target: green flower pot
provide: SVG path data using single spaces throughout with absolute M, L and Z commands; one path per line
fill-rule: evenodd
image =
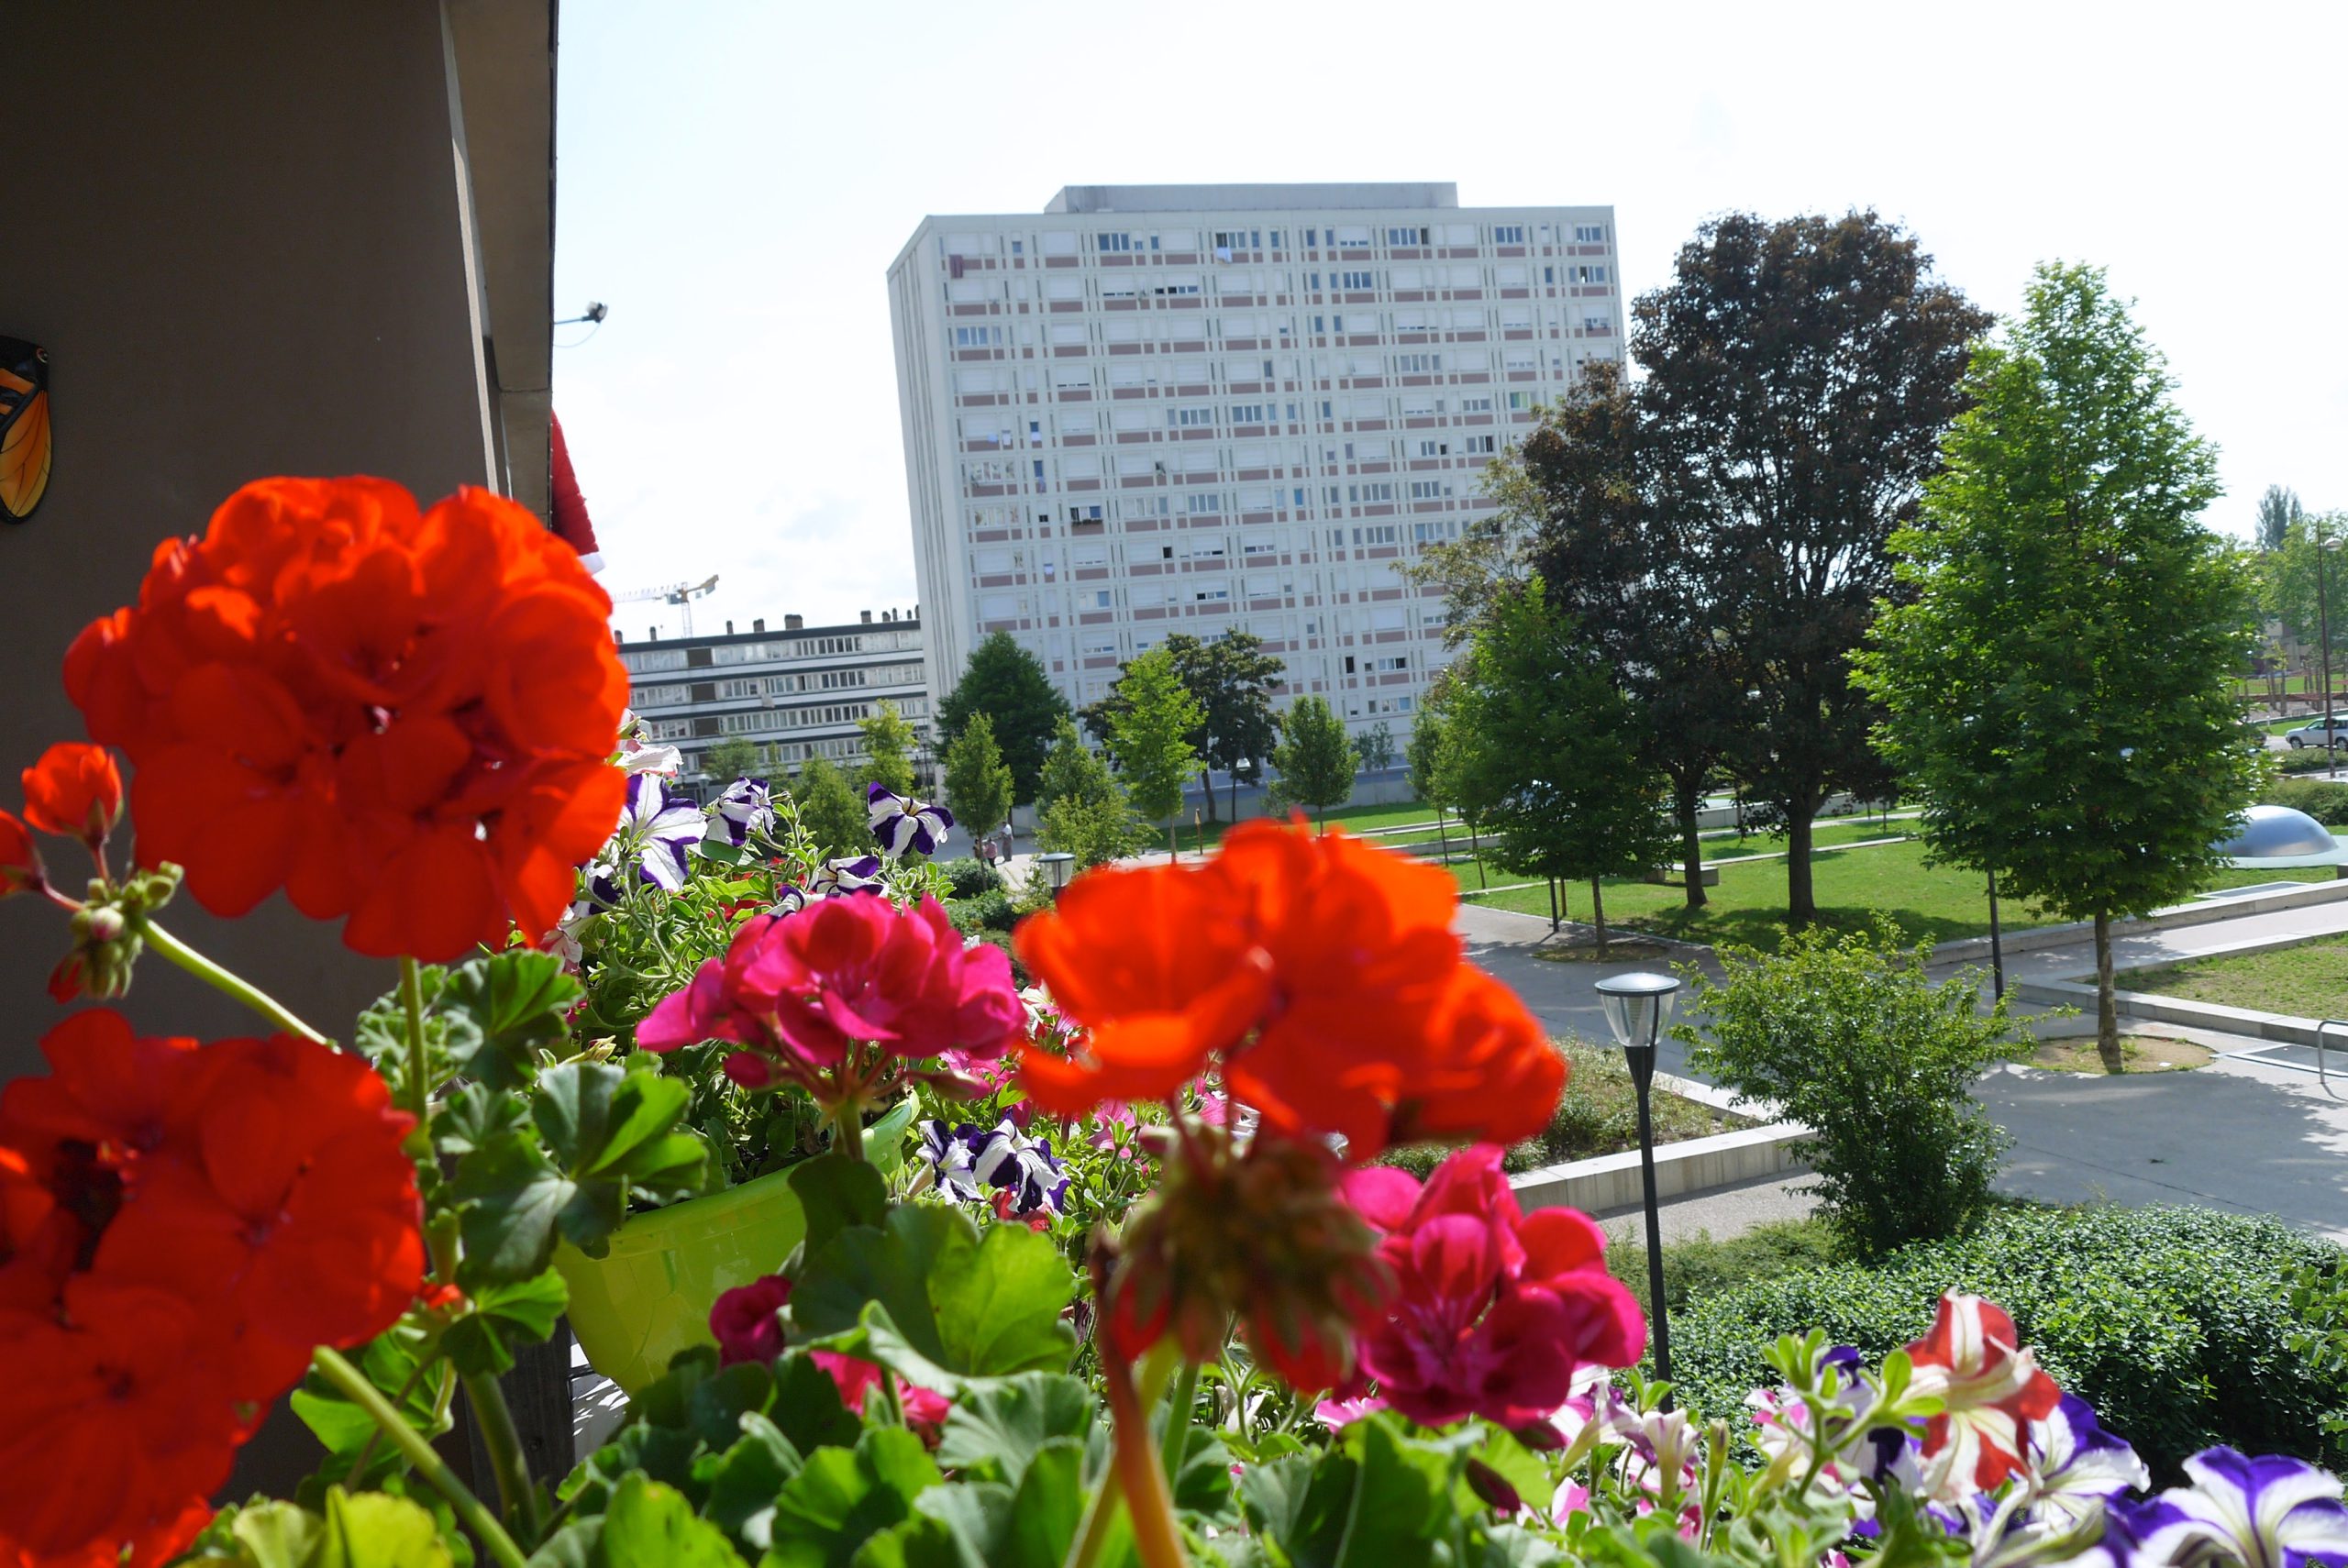
M 568 1313 L 573 1332 L 591 1365 L 631 1395 L 666 1372 L 670 1359 L 682 1349 L 714 1343 L 707 1320 L 720 1293 L 778 1271 L 805 1234 L 805 1216 L 784 1169 L 710 1196 L 631 1216 L 613 1235 L 606 1256 L 593 1259 L 564 1242 L 554 1261 L 569 1289 Z M 903 1128 L 910 1121 L 911 1101 L 868 1131 L 868 1155 L 886 1176 L 902 1167 Z

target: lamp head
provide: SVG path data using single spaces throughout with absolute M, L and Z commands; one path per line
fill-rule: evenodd
M 1055 893 L 1065 888 L 1072 876 L 1075 857 L 1071 852 L 1048 852 L 1036 857 L 1044 868 L 1050 887 Z
M 1596 986 L 1608 1026 L 1617 1043 L 1636 1062 L 1643 1053 L 1651 1062 L 1662 1021 L 1668 1016 L 1681 983 L 1676 977 L 1650 972 L 1637 972 L 1600 979 Z

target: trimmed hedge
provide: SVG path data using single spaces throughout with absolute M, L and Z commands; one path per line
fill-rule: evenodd
M 2273 1220 L 2191 1208 L 2094 1208 L 2001 1209 L 1968 1236 L 1902 1247 L 1877 1264 L 1807 1269 L 1708 1296 L 1672 1314 L 1670 1328 L 1676 1378 L 1689 1404 L 1709 1416 L 1735 1416 L 1747 1391 L 1770 1380 L 1762 1352 L 1780 1335 L 1815 1329 L 1874 1359 L 1925 1333 L 1942 1291 L 1975 1291 L 2003 1306 L 2054 1379 L 2094 1407 L 2105 1426 L 2127 1438 L 2159 1474 L 2174 1477 L 2183 1458 L 2214 1443 L 2341 1463 L 2348 1443 L 2322 1432 L 2322 1416 L 2348 1402 L 2348 1368 L 2311 1368 L 2287 1342 L 2298 1324 L 2288 1297 L 2301 1269 L 2313 1266 L 2336 1282 L 2348 1278 L 2348 1253 Z
M 2348 827 L 2348 784 L 2309 778 L 2287 778 L 2276 780 L 2262 794 L 2262 803 L 2278 805 L 2301 811 L 2327 827 Z
M 2320 746 L 2307 746 L 2281 753 L 2277 762 L 2278 770 L 2286 774 L 2297 774 L 2327 770 L 2333 766 L 2333 761 L 2327 748 Z
M 948 882 L 950 898 L 958 900 L 970 899 L 1005 888 L 1005 878 L 999 870 L 974 857 L 963 856 L 937 863 L 936 867 Z

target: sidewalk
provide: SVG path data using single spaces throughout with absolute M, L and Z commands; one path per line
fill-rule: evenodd
M 1999 1181 L 2003 1190 L 2052 1202 L 2190 1203 L 2278 1218 L 2348 1242 L 2348 1084 L 2325 1093 L 2311 1070 L 2294 1070 L 2291 1052 L 2244 1056 L 2268 1043 L 2161 1026 L 2156 1032 L 2190 1035 L 2220 1051 L 2216 1061 L 2197 1070 L 2106 1077 L 2008 1066 L 1977 1085 L 1976 1097 L 2014 1140 Z M 1533 957 L 1532 949 L 1549 933 L 1547 920 L 1482 909 L 1463 909 L 1456 923 L 1472 958 L 1512 986 L 1551 1030 L 1609 1044 L 1593 984 L 1608 975 L 1671 966 L 1667 962 L 1560 963 Z M 2116 961 L 2162 962 L 2224 951 L 2276 935 L 2348 931 L 2348 903 L 2334 903 L 2121 936 L 2114 944 Z M 1720 1238 L 1778 1213 L 1791 1195 L 1730 1189 L 1673 1204 L 1672 1227 L 1681 1234 L 1706 1228 Z M 2093 969 L 2092 942 L 2083 941 L 2012 955 L 2007 979 L 2058 977 Z M 1657 1052 L 1661 1069 L 1686 1075 L 1685 1048 L 1667 1038 Z M 1681 948 L 1670 959 L 1718 974 L 1708 950 Z M 1970 966 L 1933 965 L 1940 979 Z M 1988 966 L 1979 965 L 1985 1000 L 1988 990 Z

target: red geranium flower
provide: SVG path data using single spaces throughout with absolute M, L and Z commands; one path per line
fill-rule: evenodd
M 401 1146 L 414 1118 L 392 1108 L 388 1086 L 363 1059 L 286 1036 L 222 1041 L 203 1047 L 168 1154 L 139 1171 L 135 1192 L 99 1242 L 93 1271 L 101 1277 L 218 1294 L 225 1301 L 225 1321 L 237 1327 L 239 1385 L 249 1390 L 279 1388 L 297 1376 L 316 1344 L 349 1345 L 370 1339 L 397 1320 L 422 1284 L 425 1264 L 414 1165 Z
M 552 928 L 572 892 L 572 868 L 603 843 L 617 817 L 625 778 L 607 764 L 627 690 L 606 624 L 610 601 L 571 553 L 515 502 L 470 488 L 421 514 L 408 492 L 382 480 L 274 480 L 249 484 L 220 507 L 203 540 L 166 542 L 142 584 L 139 602 L 86 627 L 66 657 L 66 685 L 95 739 L 129 755 L 141 857 L 182 864 L 192 896 L 218 913 L 239 914 L 281 888 L 311 917 L 347 920 L 345 942 L 363 952 L 449 960 L 516 925 L 529 938 Z
M 868 1096 L 882 1067 L 851 1060 L 854 1045 L 878 1044 L 885 1062 L 929 1058 L 955 1050 L 969 1058 L 992 1059 L 1021 1037 L 1025 1022 L 1006 955 L 991 945 L 968 949 L 934 898 L 903 911 L 880 897 L 854 893 L 825 899 L 795 914 L 754 917 L 737 933 L 725 957 L 705 962 L 687 988 L 663 999 L 637 1029 L 637 1043 L 656 1053 L 711 1039 L 745 1045 L 725 1063 L 728 1075 L 750 1088 L 798 1082 L 828 1106 Z
M 9 1388 L 9 1417 L 0 1433 L 0 1538 L 36 1560 L 84 1554 L 109 1562 L 126 1542 L 145 1545 L 158 1561 L 181 1550 L 205 1521 L 204 1499 L 227 1480 L 235 1452 L 256 1413 L 228 1388 L 200 1307 L 170 1290 L 110 1287 L 84 1278 L 67 1289 L 65 1321 L 23 1316 L 0 1320 L 0 1382 Z
M 1906 1348 L 1915 1369 L 1912 1389 L 1942 1397 L 1944 1410 L 1929 1419 L 1922 1452 L 1936 1493 L 1987 1492 L 2026 1467 L 2027 1422 L 2046 1419 L 2061 1401 L 2061 1389 L 2036 1364 L 2033 1352 L 2018 1347 L 2018 1335 L 2010 1317 L 2000 1308 L 1976 1295 L 1948 1294 L 1942 1297 L 1932 1331 Z
M 24 891 L 37 891 L 46 885 L 45 868 L 25 823 L 12 813 L 0 810 L 0 899 Z
M 161 1146 L 173 1119 L 184 1120 L 190 1109 L 183 1099 L 200 1049 L 192 1038 L 139 1036 L 123 1015 L 110 1009 L 95 1008 L 71 1014 L 43 1035 L 39 1046 L 50 1067 L 48 1076 L 17 1078 L 0 1089 L 0 1140 L 37 1155 L 70 1142 L 86 1145 L 102 1165 L 118 1169 Z
M 1385 1401 L 1415 1421 L 1436 1426 L 1476 1413 L 1512 1429 L 1545 1418 L 1565 1403 L 1578 1367 L 1634 1365 L 1644 1350 L 1646 1326 L 1634 1296 L 1603 1267 L 1603 1233 L 1586 1215 L 1563 1208 L 1523 1213 L 1501 1169 L 1501 1149 L 1486 1143 L 1451 1154 L 1423 1187 L 1404 1172 L 1380 1166 L 1356 1170 L 1346 1177 L 1346 1196 L 1370 1224 L 1386 1232 L 1379 1253 L 1398 1282 L 1384 1312 L 1361 1327 L 1360 1361 Z
M 1564 1065 L 1532 1016 L 1506 988 L 1466 965 L 1451 926 L 1457 893 L 1446 873 L 1336 833 L 1314 836 L 1301 826 L 1260 823 L 1236 827 L 1207 867 L 1162 866 L 1089 874 L 1067 889 L 1058 908 L 1023 922 L 1013 944 L 1069 1020 L 1087 1032 L 1072 1057 L 1031 1054 L 1022 1063 L 1023 1084 L 1038 1105 L 1059 1116 L 1080 1116 L 1106 1099 L 1168 1099 L 1218 1058 L 1229 1089 L 1276 1131 L 1297 1135 L 1343 1134 L 1350 1159 L 1365 1160 L 1399 1138 L 1477 1136 L 1512 1143 L 1545 1126 L 1565 1081 Z
M 81 743 L 59 743 L 49 747 L 34 767 L 23 770 L 21 780 L 26 801 L 25 820 L 36 829 L 62 836 L 80 838 L 95 852 L 103 845 L 122 808 L 124 788 L 113 759 L 105 747 Z
M 787 1347 L 779 1314 L 790 1300 L 793 1282 L 777 1274 L 722 1292 L 711 1313 L 711 1329 L 719 1344 L 721 1366 L 747 1362 L 766 1364 L 780 1357 Z M 831 1377 L 846 1408 L 854 1414 L 863 1412 L 867 1394 L 879 1387 L 883 1373 L 878 1364 L 834 1352 L 816 1350 L 809 1355 Z M 951 1407 L 950 1400 L 936 1391 L 900 1378 L 897 1391 L 907 1426 L 934 1436 Z

